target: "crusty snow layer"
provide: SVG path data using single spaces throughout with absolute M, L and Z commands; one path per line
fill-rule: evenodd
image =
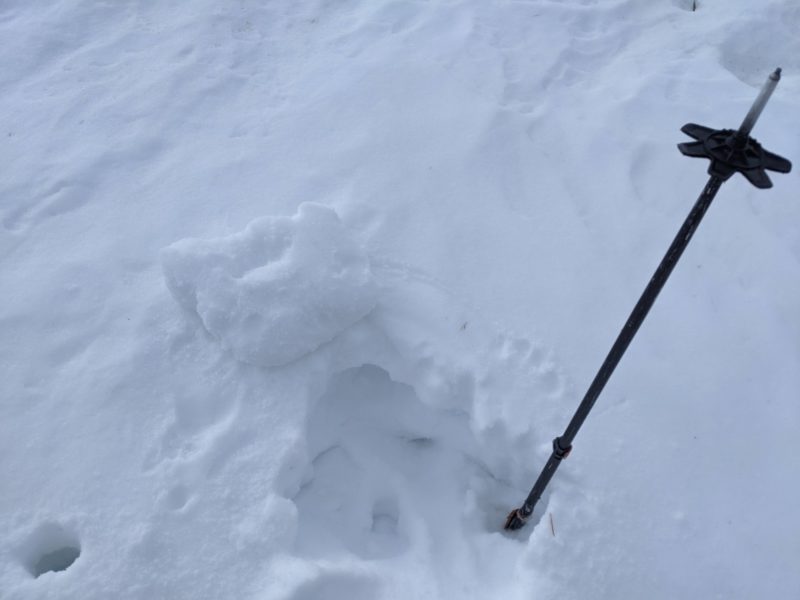
M 162 261 L 170 291 L 185 310 L 198 316 L 206 329 L 241 361 L 261 366 L 280 366 L 311 352 L 363 317 L 374 307 L 376 292 L 365 253 L 348 236 L 335 212 L 320 204 L 304 203 L 294 217 L 261 218 L 250 223 L 243 232 L 223 238 L 208 240 L 187 239 L 173 244 L 162 252 Z
M 774 189 L 760 192 L 737 175 L 725 184 L 526 528 L 510 535 L 500 531 L 506 513 L 521 502 L 707 177 L 705 163 L 677 153 L 683 123 L 736 128 L 769 72 L 781 65 L 785 76 L 752 133 L 771 151 L 800 161 L 800 7 L 797 0 L 696 0 L 627 0 L 197 0 L 177 2 L 3 0 L 0 4 L 0 421 L 0 597 L 4 600 L 445 600 L 800 599 L 800 204 L 797 172 L 774 176 Z

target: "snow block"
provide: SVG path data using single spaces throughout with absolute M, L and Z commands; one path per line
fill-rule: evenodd
M 198 316 L 206 330 L 239 360 L 252 364 L 272 367 L 287 364 L 313 351 L 369 313 L 376 303 L 377 291 L 365 252 L 348 234 L 334 210 L 319 204 L 303 203 L 294 217 L 264 217 L 251 222 L 244 231 L 226 237 L 206 240 L 185 238 L 162 250 L 162 263 L 168 287 L 176 300 L 185 310 Z

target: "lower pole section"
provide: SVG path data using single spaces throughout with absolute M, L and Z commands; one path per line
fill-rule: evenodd
M 521 507 L 512 511 L 507 517 L 504 528 L 510 530 L 515 530 L 522 527 L 533 512 L 535 506 L 561 462 L 569 453 L 574 439 L 594 404 L 634 337 L 678 261 L 723 182 L 719 177 L 712 176 L 707 183 L 666 253 L 621 331 L 562 436 L 553 440 L 553 451 L 525 501 Z
M 529 495 L 523 505 L 519 508 L 514 510 L 508 515 L 504 528 L 508 530 L 515 530 L 522 527 L 533 512 L 536 504 L 540 498 L 547 485 L 554 474 L 562 460 L 567 457 L 571 450 L 571 446 L 563 447 L 561 438 L 555 438 L 553 441 L 553 451 L 535 483 Z

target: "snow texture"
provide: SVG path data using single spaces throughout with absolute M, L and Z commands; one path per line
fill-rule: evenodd
M 0 599 L 5 600 L 443 600 L 798 599 L 800 595 L 800 244 L 797 162 L 800 158 L 800 9 L 797 0 L 697 0 L 619 0 L 256 0 L 171 2 L 3 0 L 0 4 L 0 165 Z M 501 529 L 505 515 L 522 501 L 646 283 L 707 179 L 707 163 L 678 154 L 682 124 L 737 127 L 768 74 L 780 65 L 784 76 L 752 133 L 766 148 L 795 162 L 795 170 L 760 192 L 737 175 L 724 185 L 633 343 L 606 387 L 526 528 L 510 535 Z
M 208 240 L 187 239 L 173 244 L 162 252 L 162 260 L 169 288 L 177 301 L 189 312 L 198 315 L 205 328 L 241 361 L 264 366 L 281 366 L 311 352 L 363 317 L 375 306 L 376 290 L 365 253 L 348 235 L 333 209 L 318 204 L 304 203 L 294 217 L 261 218 L 251 222 L 243 232 L 223 238 Z

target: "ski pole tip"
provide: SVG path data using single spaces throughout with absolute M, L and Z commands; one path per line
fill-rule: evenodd
M 509 514 L 506 519 L 504 526 L 504 530 L 513 531 L 521 529 L 527 522 L 527 518 L 521 513 L 520 509 L 513 509 Z
M 772 74 L 770 77 L 773 81 L 779 81 L 781 77 L 782 69 L 783 68 L 778 67 Z

